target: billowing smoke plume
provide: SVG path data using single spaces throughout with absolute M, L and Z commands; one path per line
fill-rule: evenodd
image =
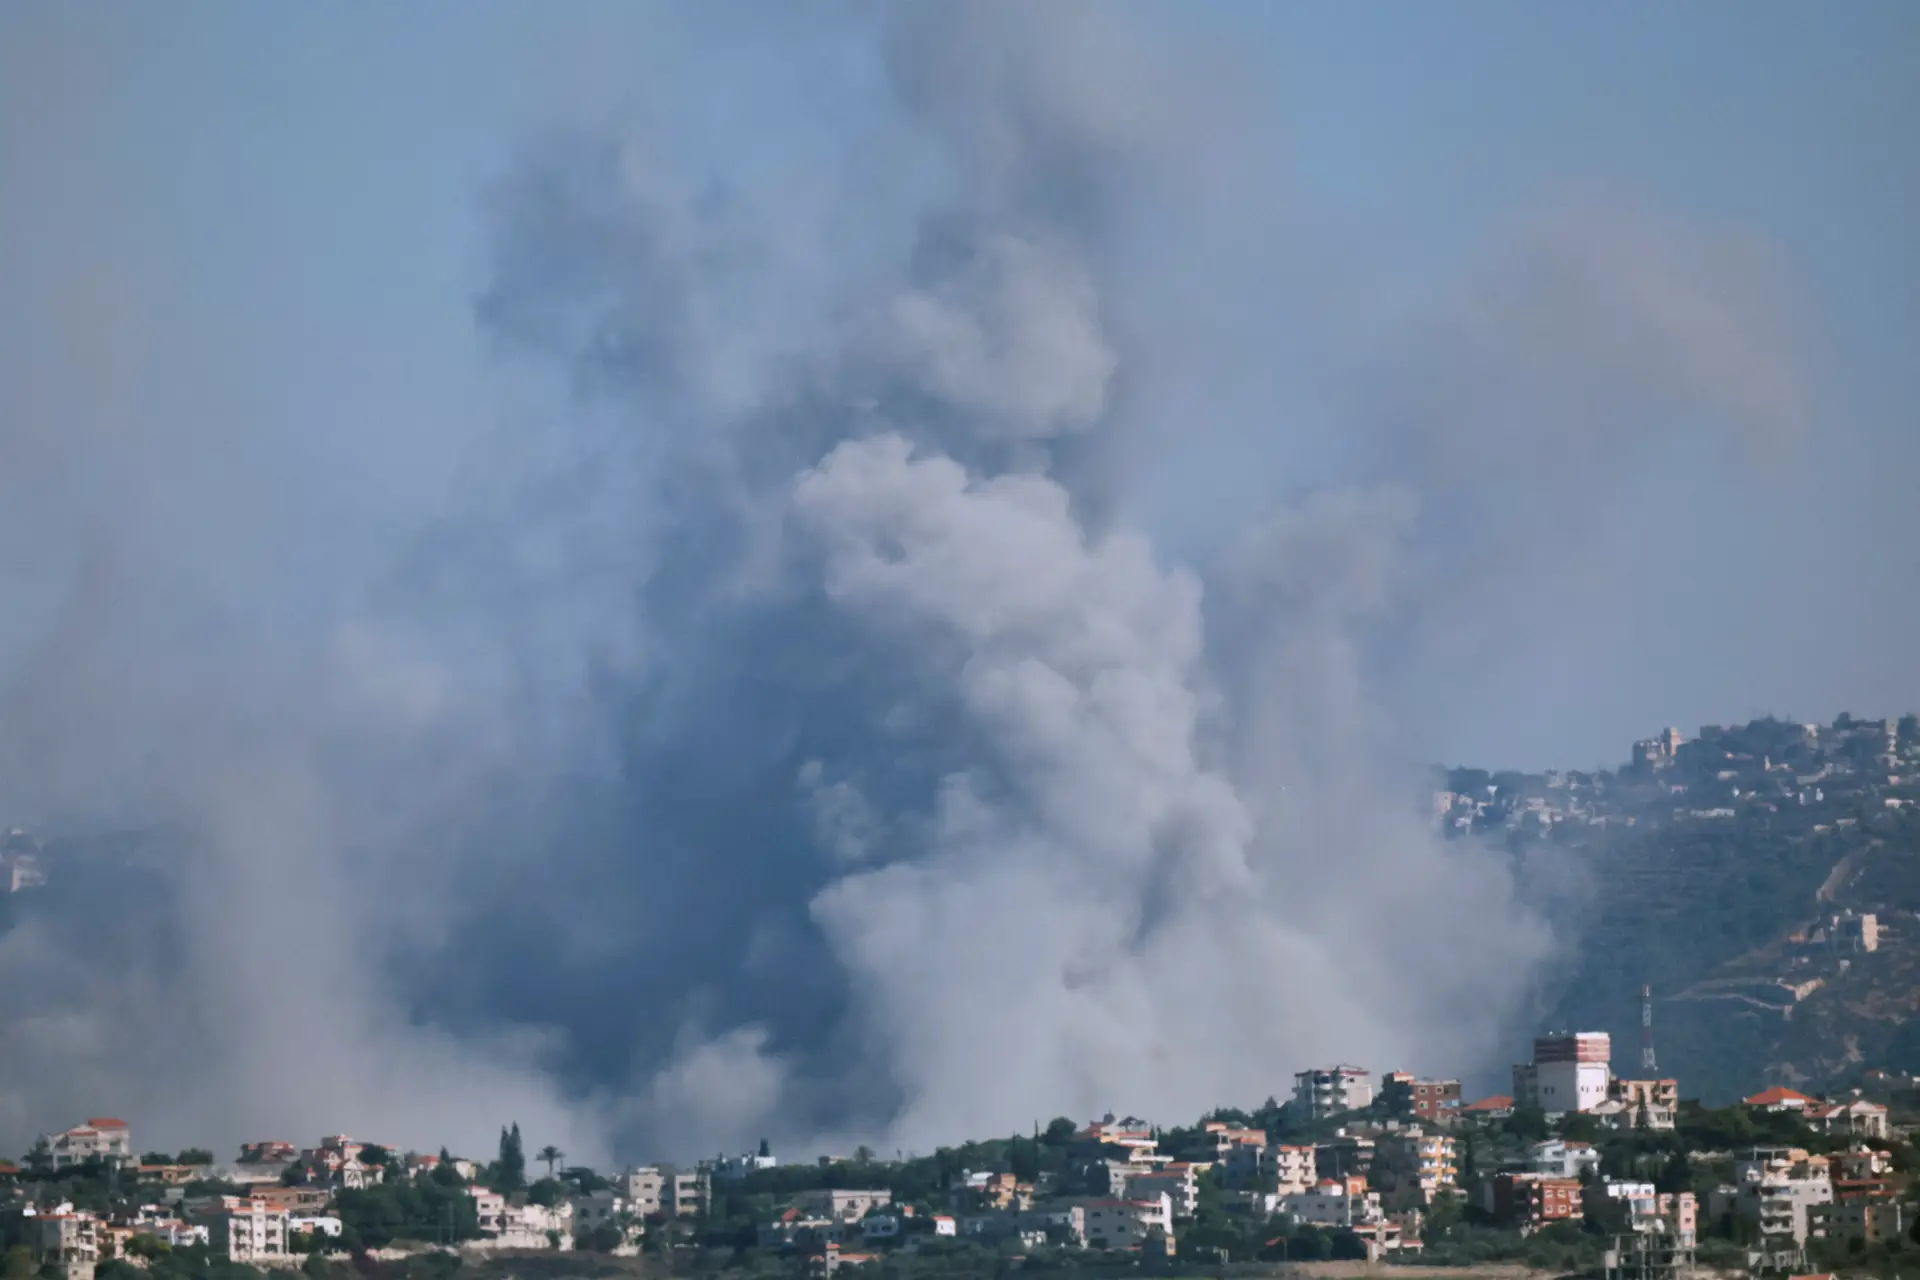
M 75 897 L 0 936 L 0 1119 L 12 1135 L 111 1106 L 180 1141 L 349 1129 L 400 1144 L 477 1143 L 506 1118 L 578 1155 L 687 1154 L 759 1138 L 919 1145 L 1112 1106 L 1174 1119 L 1283 1091 L 1291 1071 L 1323 1057 L 1464 1072 L 1493 1056 L 1552 940 L 1497 857 L 1430 839 L 1395 708 L 1423 653 L 1473 634 L 1529 546 L 1578 555 L 1613 479 L 1662 433 L 1703 422 L 1770 439 L 1796 425 L 1800 395 L 1761 250 L 1618 205 L 1580 205 L 1526 227 L 1445 292 L 1352 344 L 1350 488 L 1281 473 L 1214 551 L 1181 564 L 1135 515 L 1155 479 L 1141 464 L 1215 407 L 1192 359 L 1194 328 L 1222 336 L 1206 363 L 1263 362 L 1268 330 L 1219 325 L 1212 307 L 1313 327 L 1312 302 L 1264 291 L 1266 235 L 1234 207 L 1233 174 L 1265 162 L 1222 78 L 1155 57 L 1079 8 L 961 5 L 833 30 L 817 96 L 722 61 L 711 89 L 763 127 L 750 153 L 714 151 L 667 112 L 543 136 L 485 200 L 495 267 L 477 316 L 520 406 L 474 441 L 468 482 L 449 509 L 419 513 L 405 554 L 286 618 L 248 608 L 259 580 L 300 571 L 325 538 L 299 524 L 222 579 L 160 520 L 125 516 L 62 531 L 83 570 L 3 709 L 5 802 L 21 814 L 164 828 L 172 843 L 97 897 Z M 116 443 L 82 436 L 52 452 L 24 406 L 7 406 L 0 483 L 43 492 L 93 473 Z M 214 503 L 201 518 L 226 537 L 267 519 L 251 504 Z

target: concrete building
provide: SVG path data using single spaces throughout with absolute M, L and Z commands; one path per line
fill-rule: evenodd
M 1827 1158 L 1796 1148 L 1756 1148 L 1748 1157 L 1734 1164 L 1734 1183 L 1717 1189 L 1710 1203 L 1710 1212 L 1716 1216 L 1729 1211 L 1753 1224 L 1763 1243 L 1775 1244 L 1790 1239 L 1795 1247 L 1803 1246 L 1819 1229 L 1817 1208 L 1835 1201 Z
M 1605 1193 L 1611 1198 L 1625 1202 L 1628 1208 L 1630 1228 L 1637 1233 L 1667 1235 L 1673 1243 L 1682 1247 L 1692 1247 L 1697 1241 L 1697 1202 L 1692 1192 L 1659 1193 L 1653 1183 L 1610 1180 L 1604 1184 Z
M 1329 1068 L 1307 1070 L 1296 1074 L 1293 1102 L 1297 1111 L 1307 1118 L 1318 1119 L 1348 1111 L 1362 1109 L 1370 1105 L 1374 1095 L 1369 1071 L 1351 1066 L 1339 1065 Z
M 1360 1223 L 1377 1221 L 1384 1217 L 1379 1193 L 1370 1190 L 1364 1177 L 1352 1177 L 1343 1179 L 1324 1178 L 1310 1190 L 1282 1198 L 1280 1210 L 1298 1223 L 1320 1226 L 1350 1227 Z
M 1601 1156 L 1591 1143 L 1573 1140 L 1551 1139 L 1531 1145 L 1527 1152 L 1531 1171 L 1550 1178 L 1578 1180 L 1585 1171 L 1597 1171 L 1601 1162 Z
M 1319 1180 L 1316 1150 L 1312 1145 L 1292 1145 L 1276 1144 L 1269 1148 L 1271 1171 L 1275 1181 L 1275 1190 L 1284 1195 L 1310 1190 Z
M 239 1201 L 234 1201 L 206 1215 L 211 1251 L 235 1263 L 254 1265 L 289 1257 L 290 1215 L 285 1210 L 272 1208 L 262 1201 Z
M 1516 1104 L 1535 1105 L 1551 1115 L 1592 1110 L 1607 1100 L 1610 1078 L 1610 1038 L 1606 1033 L 1596 1032 L 1554 1033 L 1535 1040 L 1532 1063 L 1514 1066 L 1513 1075 Z
M 1169 1250 L 1173 1244 L 1172 1210 L 1168 1197 L 1163 1194 L 1154 1197 L 1090 1201 L 1084 1205 L 1084 1227 L 1088 1244 L 1095 1249 L 1128 1250 L 1145 1248 L 1150 1241 L 1163 1240 Z
M 131 1164 L 134 1160 L 130 1128 L 124 1120 L 108 1117 L 93 1117 L 83 1124 L 62 1132 L 43 1136 L 39 1142 L 56 1170 L 92 1160 L 103 1160 L 118 1164 Z
M 1197 1210 L 1198 1182 L 1196 1166 L 1186 1162 L 1174 1162 L 1152 1173 L 1135 1174 L 1127 1178 L 1122 1195 L 1129 1201 L 1149 1200 L 1164 1194 L 1170 1202 L 1173 1219 L 1192 1218 Z
M 1438 1080 L 1424 1079 L 1407 1072 L 1392 1072 L 1383 1077 L 1378 1095 L 1382 1098 L 1404 1097 L 1412 1115 L 1429 1123 L 1442 1124 L 1449 1123 L 1460 1107 L 1462 1096 L 1459 1080 Z
M 101 1239 L 101 1224 L 93 1214 L 77 1210 L 69 1203 L 62 1203 L 50 1212 L 36 1212 L 30 1205 L 25 1211 L 26 1238 L 37 1262 L 58 1268 L 69 1280 L 90 1280 L 100 1259 Z
M 1915 1224 L 1916 1206 L 1888 1197 L 1854 1197 L 1819 1206 L 1812 1212 L 1813 1229 L 1827 1238 L 1845 1243 L 1857 1241 L 1870 1245 L 1902 1240 Z
M 1382 1134 L 1375 1142 L 1372 1183 L 1384 1192 L 1393 1191 L 1416 1193 L 1422 1203 L 1431 1203 L 1435 1196 L 1452 1192 L 1458 1183 L 1454 1141 L 1451 1137 L 1414 1130 Z
M 705 1216 L 711 1205 L 711 1173 L 705 1170 L 682 1170 L 669 1165 L 636 1167 L 616 1179 L 616 1185 L 630 1205 L 631 1211 L 643 1217 L 659 1214 L 671 1217 Z
M 889 1208 L 892 1204 L 892 1192 L 886 1189 L 830 1190 L 813 1190 L 800 1193 L 793 1198 L 793 1205 L 809 1216 L 831 1219 L 844 1222 L 859 1220 L 878 1210 Z
M 483 1236 L 498 1236 L 502 1229 L 507 1200 L 502 1194 L 477 1186 L 468 1186 L 467 1193 L 474 1202 L 478 1221 L 478 1229 Z
M 1872 913 L 1839 917 L 1833 924 L 1832 935 L 1836 947 L 1861 952 L 1873 952 L 1877 950 L 1880 938 L 1880 931 L 1876 915 Z
M 1552 1222 L 1579 1218 L 1582 1214 L 1582 1186 L 1577 1180 L 1544 1176 L 1538 1173 L 1498 1173 L 1486 1183 L 1486 1207 L 1498 1221 L 1530 1231 Z

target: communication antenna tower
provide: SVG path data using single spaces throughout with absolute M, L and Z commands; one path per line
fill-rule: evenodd
M 1653 1038 L 1653 1005 L 1650 984 L 1643 984 L 1642 993 L 1642 1040 L 1641 1066 L 1651 1079 L 1658 1070 Z

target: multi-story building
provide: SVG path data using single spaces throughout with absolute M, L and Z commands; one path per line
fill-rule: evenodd
M 1592 1110 L 1607 1100 L 1610 1078 L 1610 1036 L 1600 1032 L 1553 1033 L 1534 1040 L 1533 1062 L 1513 1067 L 1514 1097 L 1519 1105 L 1536 1105 L 1551 1115 Z
M 1462 1096 L 1459 1080 L 1438 1080 L 1424 1079 L 1407 1072 L 1392 1072 L 1382 1078 L 1381 1097 L 1403 1096 L 1412 1115 L 1429 1123 L 1442 1124 L 1449 1123 L 1460 1107 Z
M 466 1190 L 474 1202 L 478 1223 L 478 1230 L 484 1236 L 498 1236 L 503 1228 L 506 1200 L 502 1194 L 477 1186 L 469 1186 Z
M 1845 1242 L 1860 1241 L 1869 1245 L 1900 1240 L 1916 1225 L 1916 1207 L 1891 1196 L 1861 1196 L 1842 1199 L 1816 1207 L 1812 1212 L 1812 1229 L 1829 1239 Z
M 24 1223 L 27 1229 L 27 1239 L 37 1261 L 55 1267 L 70 1280 L 89 1280 L 100 1258 L 102 1225 L 92 1213 L 77 1210 L 69 1203 L 63 1203 L 50 1212 L 36 1212 L 29 1206 Z
M 58 1169 L 92 1160 L 103 1160 L 117 1164 L 128 1164 L 134 1161 L 130 1128 L 124 1120 L 108 1117 L 93 1117 L 83 1124 L 62 1132 L 43 1136 L 39 1143 L 54 1168 Z
M 1815 1210 L 1834 1201 L 1828 1160 L 1797 1148 L 1756 1148 L 1749 1157 L 1734 1164 L 1734 1184 L 1717 1189 L 1709 1207 L 1716 1217 L 1729 1211 L 1753 1224 L 1764 1245 L 1775 1245 L 1790 1240 L 1795 1247 L 1803 1246 L 1809 1237 L 1818 1234 L 1820 1224 Z
M 1585 1171 L 1597 1171 L 1601 1162 L 1601 1156 L 1591 1143 L 1576 1140 L 1551 1139 L 1532 1145 L 1528 1150 L 1528 1160 L 1531 1171 L 1552 1178 L 1577 1180 Z
M 235 1263 L 247 1264 L 289 1257 L 290 1214 L 286 1210 L 271 1208 L 265 1202 L 228 1197 L 228 1202 L 205 1216 L 211 1251 Z
M 1284 1195 L 1309 1190 L 1317 1184 L 1319 1177 L 1316 1149 L 1310 1145 L 1275 1144 L 1269 1150 L 1271 1169 L 1275 1182 L 1275 1190 Z
M 703 1217 L 709 1212 L 711 1205 L 711 1175 L 705 1171 L 675 1169 L 666 1187 L 667 1199 L 665 1207 L 671 1215 L 679 1217 Z
M 1697 1202 L 1692 1192 L 1659 1193 L 1653 1184 L 1609 1179 L 1604 1184 L 1605 1193 L 1611 1198 L 1625 1202 L 1628 1208 L 1630 1229 L 1638 1233 L 1668 1235 L 1678 1246 L 1691 1247 L 1697 1239 Z
M 644 1217 L 656 1214 L 681 1217 L 702 1216 L 709 1211 L 711 1203 L 711 1173 L 705 1170 L 682 1170 L 669 1165 L 635 1167 L 615 1181 L 634 1213 Z
M 1421 1202 L 1430 1203 L 1436 1196 L 1452 1192 L 1458 1186 L 1454 1139 L 1413 1129 L 1383 1134 L 1375 1140 L 1374 1183 L 1383 1190 L 1416 1191 Z
M 1348 1111 L 1363 1109 L 1371 1104 L 1374 1095 L 1369 1071 L 1358 1067 L 1339 1065 L 1330 1068 L 1314 1069 L 1296 1073 L 1293 1102 L 1297 1111 L 1308 1119 L 1318 1119 Z
M 1163 1194 L 1168 1198 L 1174 1219 L 1192 1218 L 1197 1211 L 1198 1183 L 1196 1166 L 1186 1162 L 1173 1162 L 1151 1173 L 1133 1174 L 1126 1179 L 1122 1195 L 1129 1200 L 1148 1200 Z
M 1498 1173 L 1486 1183 L 1486 1206 L 1497 1220 L 1517 1226 L 1524 1231 L 1530 1231 L 1548 1223 L 1576 1218 L 1582 1215 L 1582 1186 L 1576 1179 L 1551 1177 L 1536 1173 Z
M 1379 1193 L 1369 1189 L 1365 1178 L 1356 1176 L 1342 1179 L 1323 1178 L 1311 1189 L 1285 1197 L 1280 1201 L 1280 1210 L 1298 1223 L 1321 1226 L 1347 1227 L 1379 1220 L 1384 1216 Z
M 1090 1201 L 1084 1205 L 1084 1228 L 1089 1245 L 1095 1248 L 1122 1250 L 1142 1248 L 1153 1242 L 1163 1242 L 1166 1249 L 1171 1250 L 1174 1243 L 1171 1206 L 1167 1196 L 1162 1194 L 1153 1197 Z
M 1204 1124 L 1200 1146 L 1215 1163 L 1227 1163 L 1237 1149 L 1264 1149 L 1270 1140 L 1264 1130 L 1231 1124 L 1220 1121 L 1209 1121 Z
M 1363 1134 L 1352 1133 L 1343 1128 L 1327 1141 L 1315 1146 L 1315 1165 L 1319 1177 L 1345 1178 L 1355 1176 L 1366 1177 L 1371 1171 L 1375 1155 L 1375 1140 Z

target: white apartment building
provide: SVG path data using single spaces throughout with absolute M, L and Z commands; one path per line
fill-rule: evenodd
M 1344 1180 L 1323 1179 L 1310 1190 L 1285 1197 L 1280 1208 L 1296 1222 L 1310 1225 L 1344 1227 L 1381 1220 L 1384 1215 L 1378 1193 L 1368 1190 L 1365 1178 L 1355 1177 Z
M 478 1222 L 478 1229 L 483 1236 L 498 1236 L 503 1229 L 506 1201 L 504 1195 L 478 1186 L 468 1186 L 467 1193 L 474 1201 Z
M 1598 1171 L 1601 1161 L 1600 1153 L 1590 1143 L 1571 1140 L 1551 1139 L 1531 1145 L 1528 1151 L 1528 1163 L 1531 1171 L 1550 1177 L 1564 1179 L 1579 1179 L 1585 1171 Z
M 39 1142 L 56 1170 L 91 1160 L 99 1159 L 117 1163 L 131 1163 L 134 1158 L 130 1128 L 124 1120 L 108 1117 L 89 1118 L 84 1124 L 62 1132 L 43 1136 Z
M 1344 1065 L 1304 1071 L 1295 1074 L 1294 1106 L 1303 1114 L 1313 1120 L 1369 1106 L 1374 1098 L 1370 1074 L 1366 1069 Z
M 1610 1036 L 1600 1032 L 1553 1033 L 1534 1040 L 1533 1062 L 1513 1067 L 1514 1097 L 1517 1105 L 1536 1105 L 1550 1115 L 1592 1111 L 1607 1101 L 1610 1081 Z

